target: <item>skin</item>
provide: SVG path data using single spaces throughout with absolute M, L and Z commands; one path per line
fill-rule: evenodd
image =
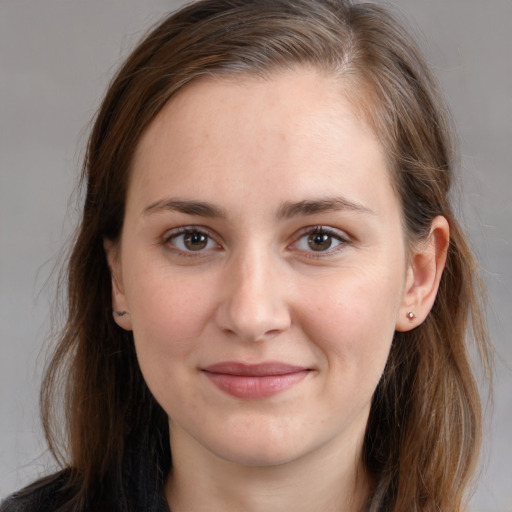
M 393 191 L 382 146 L 343 94 L 338 82 L 313 70 L 299 69 L 275 75 L 270 79 L 207 79 L 190 84 L 162 110 L 141 139 L 134 162 L 120 242 L 105 242 L 113 283 L 113 308 L 128 313 L 115 319 L 120 326 L 133 331 L 140 367 L 150 389 L 169 416 L 174 469 L 167 482 L 166 493 L 172 512 L 224 510 L 266 511 L 359 510 L 367 497 L 370 484 L 361 463 L 362 445 L 372 397 L 387 360 L 394 331 L 412 329 L 426 317 L 433 303 L 444 263 L 449 234 L 445 218 L 435 218 L 430 238 L 408 252 L 402 228 L 400 203 Z M 270 397 L 242 399 L 223 392 L 205 374 L 204 367 L 224 361 L 251 363 L 277 361 L 306 368 L 307 376 L 289 388 Z M 311 235 L 321 225 L 322 245 Z M 305 201 L 314 202 L 317 212 L 303 207 Z M 189 243 L 202 234 L 205 245 Z M 406 317 L 410 310 L 416 315 L 412 321 Z M 178 231 L 187 227 L 189 237 Z

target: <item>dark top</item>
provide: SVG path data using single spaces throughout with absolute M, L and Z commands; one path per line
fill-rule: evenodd
M 109 486 L 98 485 L 104 489 L 99 490 L 98 495 L 91 497 L 86 505 L 78 503 L 73 498 L 74 494 L 71 486 L 72 476 L 70 470 L 65 470 L 40 480 L 11 496 L 0 504 L 0 512 L 114 512 L 170 512 L 164 497 L 161 484 L 151 485 L 149 479 L 139 478 L 137 483 L 133 482 L 128 494 L 121 500 L 111 492 L 104 488 Z

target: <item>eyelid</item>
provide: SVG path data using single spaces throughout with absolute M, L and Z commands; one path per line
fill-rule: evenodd
M 187 225 L 185 226 L 181 226 L 173 228 L 166 230 L 162 236 L 162 240 L 167 241 L 174 237 L 184 233 L 197 232 L 205 234 L 209 236 L 211 235 L 211 231 L 209 229 L 202 226 L 194 225 Z
M 189 251 L 183 250 L 171 244 L 171 240 L 185 234 L 194 232 L 206 235 L 212 242 L 216 244 L 216 249 L 221 249 L 222 245 L 217 240 L 218 236 L 209 229 L 203 226 L 191 225 L 186 225 L 170 229 L 166 231 L 161 238 L 161 244 L 166 246 L 170 250 L 181 255 L 197 257 L 204 256 L 213 249 L 206 249 L 195 251 Z
M 305 257 L 312 258 L 319 258 L 332 256 L 343 250 L 347 245 L 351 245 L 353 242 L 352 238 L 344 231 L 333 227 L 322 225 L 316 225 L 303 228 L 297 232 L 294 238 L 294 242 L 288 246 L 292 248 L 305 236 L 309 236 L 316 233 L 325 234 L 339 241 L 341 243 L 333 248 L 331 248 L 325 251 L 309 251 L 298 249 Z

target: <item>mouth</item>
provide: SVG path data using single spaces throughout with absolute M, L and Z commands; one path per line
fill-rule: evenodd
M 269 397 L 285 391 L 291 388 L 308 376 L 311 370 L 305 367 L 276 362 L 267 362 L 259 364 L 248 364 L 236 362 L 222 362 L 203 368 L 202 372 L 216 387 L 225 393 L 240 399 L 255 399 Z

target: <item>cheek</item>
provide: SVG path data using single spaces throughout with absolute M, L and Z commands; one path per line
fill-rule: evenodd
M 331 279 L 328 287 L 323 287 L 322 292 L 319 288 L 316 293 L 309 289 L 309 297 L 313 296 L 309 308 L 304 304 L 302 317 L 309 338 L 314 340 L 319 349 L 323 353 L 328 367 L 340 369 L 339 375 L 344 374 L 345 378 L 363 381 L 368 378 L 370 385 L 376 384 L 382 373 L 388 356 L 395 329 L 397 313 L 401 300 L 402 276 L 397 272 L 390 273 L 379 268 L 371 272 L 358 272 L 353 269 L 350 275 L 341 275 Z
M 207 279 L 187 279 L 172 271 L 169 265 L 152 263 L 147 265 L 142 265 L 135 260 L 131 270 L 127 264 L 129 278 L 126 283 L 127 302 L 132 318 L 134 339 L 141 368 L 150 365 L 155 368 L 164 368 L 175 360 L 182 359 L 193 352 L 200 335 L 212 314 L 212 300 L 204 291 L 215 288 Z M 142 273 L 140 268 L 146 268 Z
M 197 363 L 197 356 L 201 335 L 208 321 L 210 309 L 208 298 L 199 294 L 199 287 L 176 279 L 148 276 L 130 289 L 130 306 L 133 310 L 133 331 L 135 347 L 140 368 L 146 382 L 156 400 L 169 414 L 178 407 L 185 407 L 193 411 L 197 404 L 185 390 L 193 389 L 188 380 Z

